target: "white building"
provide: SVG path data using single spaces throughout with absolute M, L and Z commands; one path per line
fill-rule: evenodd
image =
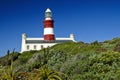
M 74 37 L 73 33 L 72 35 L 71 33 L 69 38 L 55 38 L 54 31 L 54 22 L 52 18 L 52 14 L 50 9 L 48 8 L 45 12 L 44 28 L 44 38 L 27 38 L 27 36 L 24 32 L 24 34 L 22 34 L 22 41 L 21 52 L 33 50 L 39 50 L 43 48 L 47 48 L 49 46 L 50 47 L 58 43 L 69 42 L 75 42 Z

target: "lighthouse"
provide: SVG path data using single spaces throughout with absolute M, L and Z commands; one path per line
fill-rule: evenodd
M 33 50 L 40 50 L 44 48 L 50 47 L 59 43 L 72 42 L 76 42 L 74 39 L 74 34 L 70 34 L 70 37 L 61 37 L 63 38 L 56 37 L 55 39 L 54 30 L 54 20 L 52 18 L 52 13 L 50 9 L 48 7 L 45 12 L 44 25 L 43 29 L 44 31 L 44 37 L 41 38 L 39 37 L 36 38 L 34 37 L 35 38 L 27 37 L 27 34 L 25 33 L 22 34 L 22 41 L 21 48 L 21 52 Z
M 45 10 L 45 14 L 44 27 L 44 41 L 49 41 L 47 42 L 51 41 L 49 42 L 54 41 L 55 41 L 54 28 L 54 20 L 52 18 L 52 13 L 50 9 L 48 7 L 46 11 Z

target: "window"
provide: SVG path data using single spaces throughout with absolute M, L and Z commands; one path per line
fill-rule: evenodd
M 41 49 L 43 49 L 43 45 L 41 45 Z
M 34 45 L 34 49 L 36 49 L 36 45 Z
M 29 45 L 27 45 L 27 50 L 29 50 Z

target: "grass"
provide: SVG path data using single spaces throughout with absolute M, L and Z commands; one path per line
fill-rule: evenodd
M 118 49 L 115 52 L 120 51 L 118 43 L 119 45 L 120 43 L 120 38 L 115 38 L 111 40 L 109 40 L 102 42 L 95 41 L 91 43 L 77 42 L 70 42 L 58 44 L 48 48 L 45 50 L 43 49 L 39 51 L 28 51 L 21 53 L 21 54 L 17 52 L 11 53 L 5 56 L 0 58 L 0 64 L 4 67 L 0 68 L 0 72 L 2 69 L 4 72 L 3 76 L 4 75 L 7 75 L 9 76 L 9 78 L 16 75 L 17 74 L 17 76 L 21 76 L 22 78 L 27 77 L 31 78 L 31 80 L 34 80 L 36 76 L 40 78 L 41 78 L 41 75 L 47 75 L 47 79 L 49 75 L 50 76 L 54 76 L 54 75 L 60 79 L 58 80 L 60 80 L 61 76 L 60 75 L 66 74 L 70 76 L 72 77 L 70 78 L 76 79 L 84 75 L 84 71 L 86 71 L 85 77 L 86 76 L 90 74 L 90 75 L 94 75 L 90 72 L 88 74 L 87 72 L 87 71 L 91 70 L 86 68 L 90 68 L 89 64 L 88 63 L 90 58 L 92 57 L 94 61 L 95 58 L 95 61 L 99 59 L 99 58 L 93 56 L 97 56 L 97 55 L 101 57 L 100 55 L 104 56 L 103 54 L 103 53 L 107 53 L 105 56 L 108 56 L 107 60 L 108 59 L 112 61 L 115 61 L 110 57 L 114 57 L 113 54 L 109 56 L 108 54 L 115 53 L 114 48 Z M 9 60 L 10 61 L 13 60 L 13 62 L 12 64 L 8 64 Z M 42 67 L 45 65 L 47 65 L 47 68 Z M 19 70 L 20 70 L 19 73 L 18 73 L 15 72 Z M 119 59 L 120 58 L 115 56 L 115 58 Z M 36 57 L 39 57 L 39 60 L 36 59 Z M 116 45 L 118 45 L 118 47 L 116 48 Z M 106 59 L 105 61 L 101 61 L 103 62 L 107 61 Z M 80 74 L 79 75 L 77 74 L 78 72 Z M 10 76 L 11 74 L 12 73 L 12 76 Z M 32 62 L 29 61 L 33 60 L 32 61 Z M 12 67 L 9 66 L 12 65 Z M 36 72 L 33 71 L 36 70 Z M 64 74 L 60 74 L 60 73 L 62 73 Z M 82 73 L 81 76 L 80 73 L 81 73 Z M 44 54 L 47 53 L 46 55 Z M 95 66 L 94 62 L 93 63 Z M 56 72 L 61 72 L 59 73 Z M 119 54 L 118 52 L 117 54 Z M 0 73 L 2 73 L 1 71 Z M 12 79 L 14 78 L 10 78 Z M 45 61 L 46 60 L 48 61 Z M 93 67 L 94 69 L 94 66 Z M 73 74 L 75 75 L 72 75 Z

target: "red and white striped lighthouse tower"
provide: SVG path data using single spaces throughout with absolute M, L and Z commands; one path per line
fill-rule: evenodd
M 54 29 L 53 30 L 54 26 L 54 20 L 52 18 L 52 14 L 50 9 L 48 7 L 46 11 L 45 10 L 45 14 L 44 27 L 44 41 L 54 41 L 55 40 Z

